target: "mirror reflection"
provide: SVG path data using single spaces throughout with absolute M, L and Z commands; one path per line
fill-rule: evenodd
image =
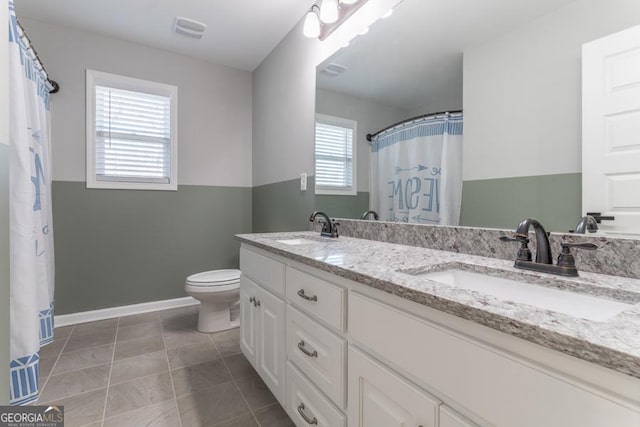
M 605 153 L 599 153 L 583 163 L 583 153 L 589 153 L 587 134 L 598 134 L 598 125 L 607 126 L 615 140 L 613 154 L 629 157 L 637 150 L 640 121 L 627 111 L 592 112 L 583 102 L 593 100 L 593 111 L 603 102 L 602 96 L 582 94 L 602 84 L 602 79 L 615 78 L 612 90 L 640 101 L 640 53 L 640 46 L 624 46 L 611 41 L 610 52 L 589 58 L 589 47 L 614 38 L 615 33 L 640 24 L 640 3 L 627 1 L 561 0 L 499 2 L 487 0 L 476 2 L 457 0 L 436 3 L 417 0 L 405 0 L 394 9 L 392 15 L 373 24 L 367 34 L 360 35 L 317 67 L 316 113 L 318 122 L 328 127 L 316 137 L 316 180 L 324 176 L 341 181 L 348 193 L 316 191 L 316 206 L 337 216 L 359 218 L 369 209 L 380 210 L 380 219 L 470 226 L 512 228 L 524 217 L 537 217 L 551 231 L 564 232 L 578 228 L 590 232 L 583 219 L 588 213 L 597 220 L 598 232 L 619 235 L 640 234 L 640 204 L 638 160 L 626 169 L 603 169 Z M 397 123 L 431 113 L 463 110 L 463 130 L 460 153 L 417 153 L 412 151 L 395 156 L 390 179 L 381 179 L 376 169 L 376 137 L 372 144 L 365 138 Z M 613 77 L 596 75 L 588 82 L 583 82 L 583 44 L 591 68 L 602 69 L 602 55 L 620 55 L 620 60 L 609 65 Z M 352 128 L 352 150 L 344 149 L 338 162 L 323 162 L 323 156 L 346 128 Z M 390 216 L 388 206 L 378 202 L 381 198 L 393 199 L 394 209 L 403 214 Z M 408 128 L 406 124 L 385 133 L 395 139 Z M 583 122 L 583 106 L 588 113 L 590 126 Z M 339 119 L 352 122 L 351 126 L 341 126 Z M 624 106 L 634 112 L 640 105 Z M 422 124 L 413 122 L 408 127 L 414 129 Z M 625 178 L 611 181 L 610 174 Z

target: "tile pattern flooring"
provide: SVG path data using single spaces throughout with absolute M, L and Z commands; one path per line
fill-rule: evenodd
M 65 406 L 66 426 L 115 427 L 190 427 L 194 426 L 239 427 L 286 427 L 294 425 L 255 371 L 240 352 L 238 329 L 212 334 L 205 334 L 197 332 L 197 306 L 70 326 L 56 329 L 55 341 L 41 350 L 41 396 L 38 404 L 56 404 Z

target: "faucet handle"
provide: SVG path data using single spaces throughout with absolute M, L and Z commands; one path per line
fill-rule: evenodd
M 529 239 L 516 235 L 514 237 L 504 236 L 500 236 L 499 239 L 504 242 L 512 242 L 529 243 Z
M 532 261 L 532 254 L 528 246 L 530 239 L 521 235 L 516 234 L 512 237 L 506 236 L 500 236 L 500 240 L 504 242 L 517 242 L 521 244 L 521 246 L 518 251 L 517 256 L 517 260 L 526 261 Z
M 571 248 L 583 249 L 588 250 L 594 250 L 598 249 L 598 246 L 592 243 L 582 242 L 577 243 L 561 243 L 562 248 L 562 252 L 558 255 L 557 266 L 576 270 L 575 263 L 575 257 L 571 252 Z
M 582 242 L 578 242 L 580 243 L 561 243 L 561 246 L 563 250 L 563 253 L 567 253 L 570 252 L 570 248 L 582 249 L 587 250 L 596 250 L 600 247 L 592 243 Z

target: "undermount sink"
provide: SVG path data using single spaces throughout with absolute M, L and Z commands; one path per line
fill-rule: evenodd
M 457 269 L 451 269 L 442 271 L 418 273 L 412 273 L 412 275 L 451 286 L 490 295 L 506 301 L 527 304 L 576 317 L 596 321 L 604 321 L 626 310 L 635 307 L 633 305 L 569 291 L 565 291 L 505 278 Z
M 299 245 L 316 243 L 315 241 L 307 239 L 301 238 L 297 238 L 293 239 L 275 240 L 279 243 L 285 244 L 288 245 Z

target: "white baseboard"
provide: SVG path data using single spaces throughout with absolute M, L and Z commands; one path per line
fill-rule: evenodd
M 199 301 L 189 296 L 186 297 L 136 304 L 96 310 L 62 315 L 55 315 L 54 320 L 55 327 L 59 327 L 101 320 L 151 312 L 175 308 L 190 306 L 199 304 Z

